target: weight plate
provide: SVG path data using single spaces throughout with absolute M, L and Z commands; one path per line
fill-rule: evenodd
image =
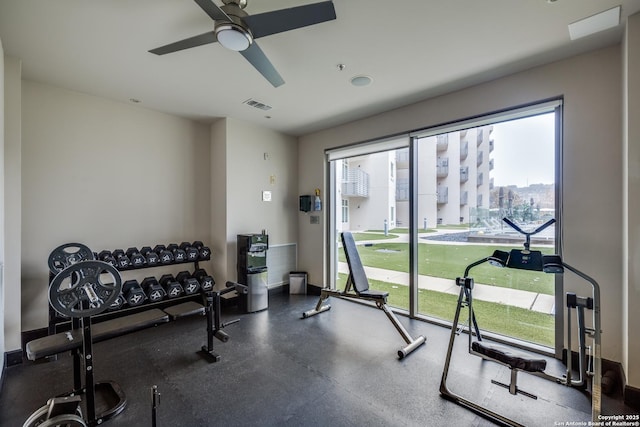
M 95 258 L 91 249 L 84 245 L 79 243 L 68 243 L 58 247 L 51 252 L 48 259 L 48 263 L 50 270 L 53 274 L 57 274 L 68 267 L 81 261 L 90 260 L 94 260 Z
M 23 427 L 32 427 L 41 426 L 42 422 L 46 420 L 49 408 L 49 405 L 44 405 L 31 414 L 28 418 L 23 425 Z
M 56 427 L 60 426 L 71 427 L 87 427 L 87 425 L 83 419 L 79 415 L 73 414 L 60 414 L 62 415 L 55 416 L 43 422 L 39 427 Z
M 43 406 L 30 415 L 23 425 L 23 427 L 35 427 L 58 426 L 73 427 L 71 426 L 83 427 L 87 427 L 87 425 L 83 419 L 79 406 L 76 414 L 64 414 L 56 416 L 52 418 L 48 418 L 48 414 L 50 406 L 48 404 Z
M 60 314 L 71 317 L 85 317 L 98 314 L 107 309 L 119 296 L 122 288 L 122 279 L 117 269 L 104 261 L 87 260 L 75 263 L 55 276 L 49 288 L 49 300 L 53 308 Z

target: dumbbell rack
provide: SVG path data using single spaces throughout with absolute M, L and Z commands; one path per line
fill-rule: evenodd
M 193 301 L 200 302 L 205 307 L 208 302 L 204 293 L 199 292 L 189 295 L 184 295 L 173 298 L 166 298 L 159 301 L 153 302 L 146 301 L 140 305 L 134 306 L 123 305 L 121 309 L 106 311 L 93 317 L 95 323 L 128 315 L 147 310 L 151 308 L 158 308 L 162 309 L 188 301 Z M 116 269 L 121 272 L 134 271 L 138 271 L 146 269 L 160 269 L 183 264 L 188 271 L 188 266 L 193 265 L 194 272 L 200 269 L 200 261 L 207 261 L 211 259 L 210 249 L 205 255 L 193 261 L 184 261 L 178 262 L 174 261 L 156 264 L 152 266 L 144 264 L 142 265 L 136 265 L 130 264 L 125 267 L 115 264 Z M 70 319 L 59 314 L 49 305 L 48 335 L 52 335 L 62 331 L 69 330 L 72 326 L 77 327 L 77 325 L 72 325 Z M 49 277 L 49 286 L 56 275 L 50 272 Z

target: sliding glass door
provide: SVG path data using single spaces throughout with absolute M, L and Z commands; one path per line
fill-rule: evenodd
M 339 234 L 344 231 L 352 232 L 357 245 L 359 255 L 364 265 L 371 288 L 390 292 L 389 304 L 397 308 L 409 309 L 409 265 L 408 224 L 398 219 L 408 204 L 408 178 L 405 173 L 408 167 L 407 148 L 394 148 L 408 144 L 408 138 L 404 137 L 393 141 L 390 149 L 383 149 L 389 141 L 384 142 L 380 145 L 373 144 L 358 152 L 343 156 L 331 161 L 333 205 L 332 213 L 335 233 L 334 286 L 343 289 L 349 272 L 340 243 Z
M 561 101 L 552 102 L 497 114 L 440 128 L 429 129 L 389 141 L 374 142 L 328 153 L 332 182 L 332 219 L 335 231 L 333 257 L 336 287 L 343 286 L 348 272 L 339 243 L 339 232 L 353 231 L 372 288 L 388 291 L 390 305 L 405 310 L 413 316 L 448 322 L 453 318 L 458 291 L 454 278 L 463 275 L 467 265 L 490 255 L 497 249 L 521 248 L 525 238 L 505 222 L 504 217 L 529 232 L 552 219 L 559 221 L 532 237 L 531 248 L 546 253 L 559 253 L 560 148 Z M 481 329 L 525 342 L 551 347 L 561 338 L 556 322 L 555 309 L 561 289 L 560 279 L 540 272 L 497 268 L 487 264 L 472 269 L 477 288 L 475 308 Z

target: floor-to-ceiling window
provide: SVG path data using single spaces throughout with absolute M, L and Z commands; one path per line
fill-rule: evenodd
M 408 165 L 408 157 L 399 158 L 397 152 L 406 150 L 410 138 L 405 136 L 398 138 L 365 145 L 362 149 L 332 154 L 331 167 L 333 200 L 339 208 L 333 210 L 334 221 L 330 221 L 333 230 L 335 253 L 333 276 L 335 281 L 334 286 L 338 288 L 344 287 L 348 274 L 348 268 L 340 243 L 339 234 L 344 231 L 351 231 L 358 246 L 358 252 L 367 272 L 372 288 L 390 291 L 389 304 L 395 307 L 407 309 L 409 299 L 408 260 L 409 255 L 408 236 L 409 231 L 406 224 L 402 227 L 395 221 L 404 204 L 405 210 L 409 199 L 397 200 L 397 185 L 401 171 L 406 170 Z
M 450 321 L 455 311 L 457 289 L 455 278 L 463 275 L 466 265 L 488 256 L 495 250 L 522 247 L 525 238 L 502 220 L 506 217 L 525 231 L 531 231 L 551 219 L 559 221 L 531 238 L 531 249 L 549 253 L 559 253 L 560 196 L 560 150 L 561 102 L 558 100 L 413 133 L 395 140 L 404 142 L 389 145 L 389 140 L 365 144 L 361 149 L 335 150 L 329 154 L 333 182 L 336 242 L 340 231 L 351 230 L 359 243 L 358 250 L 373 288 L 389 291 L 390 305 L 406 310 L 414 316 Z M 561 285 L 555 277 L 541 272 L 496 268 L 486 264 L 471 271 L 477 285 L 476 310 L 481 328 L 494 333 L 543 346 L 553 347 L 560 337 L 555 319 L 555 309 Z M 335 246 L 336 286 L 342 287 L 347 273 L 341 248 Z M 349 220 L 344 220 L 347 205 Z

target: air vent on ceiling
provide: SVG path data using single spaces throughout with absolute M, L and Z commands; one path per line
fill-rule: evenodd
M 256 108 L 263 110 L 268 110 L 272 109 L 272 107 L 268 105 L 250 98 L 250 99 L 247 100 L 243 102 L 243 103 Z

